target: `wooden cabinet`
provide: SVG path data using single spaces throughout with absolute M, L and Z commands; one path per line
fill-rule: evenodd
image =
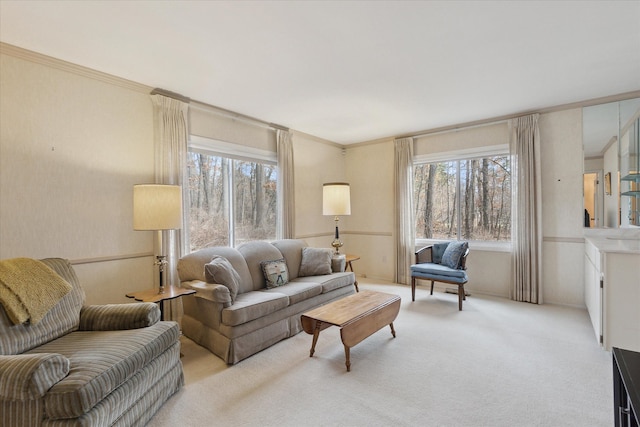
M 614 347 L 612 352 L 613 370 L 614 411 L 615 427 L 638 427 L 639 423 L 640 399 L 640 353 L 621 349 Z
M 630 246 L 630 250 L 616 248 L 618 243 L 614 240 L 602 242 L 587 239 L 585 245 L 585 259 L 584 263 L 585 285 L 585 303 L 587 307 L 596 338 L 605 350 L 610 351 L 613 346 L 640 352 L 640 253 L 633 248 L 634 243 L 621 243 Z

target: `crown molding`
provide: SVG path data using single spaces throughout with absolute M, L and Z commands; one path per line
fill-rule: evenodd
M 113 85 L 139 92 L 149 94 L 153 88 L 139 83 L 72 63 L 22 48 L 2 42 L 0 42 L 0 54 L 6 55 L 31 62 L 96 80 Z

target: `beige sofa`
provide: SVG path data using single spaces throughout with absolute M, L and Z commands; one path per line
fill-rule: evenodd
M 177 323 L 160 321 L 160 311 L 155 303 L 142 303 L 84 306 L 84 293 L 73 269 L 67 260 L 57 258 L 41 260 L 52 271 L 50 277 L 59 280 L 55 273 L 68 282 L 70 290 L 38 322 L 14 323 L 11 319 L 11 305 L 5 301 L 6 307 L 0 304 L 0 426 L 144 426 L 169 397 L 182 387 L 184 380 L 180 357 L 179 328 Z
M 195 295 L 183 297 L 184 311 L 182 322 L 183 334 L 208 349 L 229 364 L 234 364 L 280 341 L 302 331 L 300 315 L 311 309 L 355 292 L 355 276 L 353 272 L 336 271 L 335 263 L 327 274 L 308 274 L 316 269 L 308 253 L 321 251 L 308 247 L 304 240 L 286 239 L 272 242 L 254 241 L 243 244 L 236 249 L 229 247 L 213 247 L 199 250 L 181 258 L 178 263 L 178 272 L 182 286 L 197 290 Z M 205 267 L 215 256 L 228 260 L 237 274 L 238 283 L 237 294 L 232 299 L 234 289 L 219 283 L 207 283 Z M 285 259 L 288 281 L 285 285 L 269 288 L 261 262 Z M 324 270 L 325 261 L 323 257 L 322 268 L 316 271 Z

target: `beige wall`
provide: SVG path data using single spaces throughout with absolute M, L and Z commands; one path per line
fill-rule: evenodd
M 295 203 L 296 207 L 295 222 L 296 237 L 305 239 L 310 246 L 331 248 L 335 223 L 333 217 L 322 215 L 322 184 L 329 182 L 341 182 L 346 181 L 344 149 L 340 145 L 299 132 L 292 131 L 292 139 L 294 155 Z M 341 231 L 346 230 L 346 223 L 347 217 L 340 217 L 339 226 Z M 348 246 L 348 236 L 344 235 L 340 236 L 347 249 Z M 352 199 L 355 197 L 352 190 Z
M 135 255 L 153 252 L 151 232 L 134 232 L 132 226 L 132 188 L 135 183 L 151 182 L 153 178 L 153 126 L 152 107 L 148 93 L 119 86 L 91 76 L 74 73 L 8 55 L 2 54 L 0 58 L 0 190 L 0 258 L 25 257 L 61 257 L 83 262 L 98 258 L 117 259 L 112 261 L 82 263 L 75 268 L 86 291 L 88 303 L 126 301 L 124 293 L 148 287 L 153 277 L 152 258 Z M 116 258 L 137 256 L 123 261 Z
M 582 111 L 578 108 L 540 115 L 539 125 L 542 144 L 541 150 L 542 164 L 543 268 L 543 297 L 545 302 L 579 306 L 584 306 L 583 264 L 584 252 L 583 237 L 584 233 L 582 133 Z
M 389 281 L 394 279 L 395 260 L 394 217 L 394 150 L 393 141 L 389 140 L 350 148 L 346 150 L 347 167 L 346 165 L 347 178 L 351 185 L 352 199 L 352 214 L 346 220 L 348 234 L 346 235 L 345 252 L 355 254 L 362 258 L 352 265 L 357 274 Z

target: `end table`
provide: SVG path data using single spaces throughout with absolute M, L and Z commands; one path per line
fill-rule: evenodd
M 353 261 L 356 261 L 360 259 L 360 256 L 347 254 L 346 257 L 346 266 L 355 274 L 352 264 Z M 356 277 L 356 281 L 355 279 L 354 284 L 357 293 L 359 291 L 357 279 L 357 275 Z
M 161 315 L 161 320 L 165 320 L 164 315 L 164 306 L 163 301 L 179 298 L 185 295 L 195 294 L 196 290 L 171 286 L 165 288 L 165 293 L 158 293 L 158 288 L 148 289 L 143 291 L 127 293 L 126 297 L 135 299 L 136 301 L 145 302 L 153 302 L 159 304 Z

